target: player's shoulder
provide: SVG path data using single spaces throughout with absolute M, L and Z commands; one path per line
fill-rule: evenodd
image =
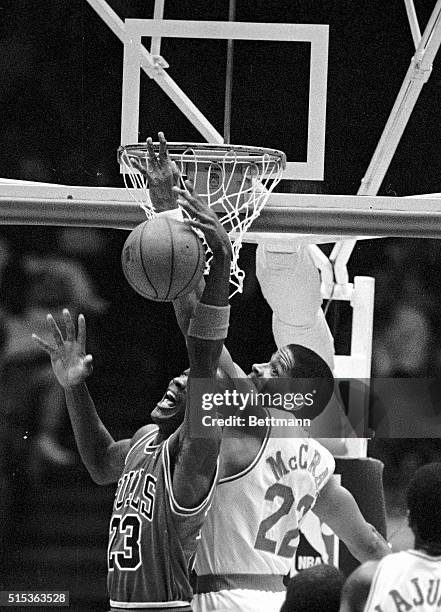
M 333 455 L 330 451 L 322 442 L 322 440 L 318 440 L 313 438 L 308 438 L 307 442 L 312 450 L 313 449 L 314 453 L 317 453 L 320 458 L 320 465 L 327 468 L 330 477 L 334 473 L 335 469 L 335 460 Z
M 158 429 L 158 426 L 153 424 L 147 424 L 136 431 L 132 437 L 130 443 L 130 449 L 139 442 L 149 434 L 153 434 L 153 432 L 157 433 Z
M 361 612 L 364 608 L 379 564 L 379 560 L 365 562 L 353 571 L 345 582 L 342 593 L 342 604 L 339 612 Z
M 142 447 L 141 443 L 146 444 L 150 446 L 154 443 L 158 429 L 157 425 L 149 424 L 144 426 L 137 430 L 131 439 L 129 443 L 129 447 L 125 459 L 126 466 L 129 460 L 129 459 L 136 455 L 138 448 Z

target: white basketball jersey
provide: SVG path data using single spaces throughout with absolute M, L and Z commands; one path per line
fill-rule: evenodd
M 331 454 L 315 440 L 304 438 L 272 438 L 269 431 L 256 458 L 248 468 L 235 476 L 221 479 L 217 487 L 212 506 L 203 526 L 201 540 L 198 547 L 195 568 L 197 575 L 248 574 L 270 574 L 285 575 L 290 571 L 299 541 L 299 527 L 306 512 L 313 507 L 319 492 L 334 472 L 335 463 Z
M 363 612 L 399 612 L 404 611 L 409 612 L 414 610 L 420 612 L 441 612 L 441 556 L 436 557 L 414 550 L 407 550 L 387 556 L 380 561 L 372 582 L 368 598 Z

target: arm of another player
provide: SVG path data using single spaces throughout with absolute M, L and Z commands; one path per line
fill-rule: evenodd
M 216 472 L 222 432 L 220 427 L 210 428 L 210 435 L 205 438 L 194 438 L 190 436 L 190 426 L 192 411 L 202 408 L 191 404 L 191 387 L 193 379 L 215 379 L 224 339 L 227 333 L 229 318 L 229 285 L 231 254 L 231 245 L 227 234 L 213 211 L 203 203 L 193 191 L 191 184 L 186 182 L 189 192 L 176 189 L 181 198 L 181 204 L 193 219 L 189 222 L 192 226 L 202 230 L 213 254 L 213 258 L 210 270 L 200 302 L 196 307 L 188 329 L 187 346 L 190 364 L 190 370 L 187 389 L 187 403 L 183 424 L 176 434 L 173 479 L 173 491 L 178 502 L 182 507 L 193 508 L 203 502 L 213 484 Z
M 305 245 L 295 245 L 259 244 L 256 253 L 256 274 L 264 297 L 273 311 L 273 335 L 278 348 L 291 343 L 303 345 L 313 350 L 324 359 L 332 370 L 334 366 L 334 348 L 332 336 L 321 308 L 322 301 L 320 285 L 320 275 Z
M 339 484 L 333 475 L 320 493 L 312 510 L 322 521 L 326 523 L 345 544 L 351 554 L 361 562 L 378 560 L 391 552 L 389 545 L 381 535 L 364 519 L 354 498 L 348 490 Z
M 173 190 L 173 186 L 179 187 L 180 181 L 180 174 L 176 164 L 168 157 L 167 142 L 163 132 L 158 132 L 159 152 L 156 156 L 151 137 L 147 138 L 147 145 L 149 160 L 147 164 L 141 164 L 137 158 L 133 158 L 132 162 L 137 168 L 148 180 L 150 198 L 156 210 L 161 211 L 176 209 L 177 205 L 178 192 Z M 177 322 L 186 340 L 187 340 L 188 325 L 193 315 L 194 310 L 202 295 L 205 287 L 205 280 L 202 278 L 197 290 L 186 295 L 173 302 Z M 223 346 L 219 364 L 229 377 L 241 376 L 244 372 L 238 371 L 227 349 Z
M 177 201 L 178 193 L 173 190 L 173 186 L 180 187 L 180 174 L 176 164 L 168 157 L 167 142 L 162 131 L 158 134 L 159 144 L 159 151 L 157 156 L 154 149 L 151 137 L 147 138 L 148 162 L 144 164 L 135 157 L 131 159 L 132 163 L 148 180 L 150 198 L 156 210 L 172 210 L 178 207 Z M 202 278 L 198 289 L 173 302 L 177 322 L 185 338 L 187 338 L 188 324 L 193 315 L 194 309 L 202 294 L 206 282 Z
M 115 441 L 106 428 L 99 417 L 85 381 L 92 372 L 92 356 L 86 354 L 86 325 L 84 316 L 80 314 L 78 318 L 78 336 L 75 332 L 75 326 L 69 312 L 66 308 L 63 313 L 66 330 L 66 340 L 64 340 L 60 329 L 51 314 L 46 317 L 52 332 L 55 347 L 50 345 L 34 334 L 33 337 L 44 350 L 50 355 L 53 371 L 60 385 L 64 388 L 67 406 L 75 438 L 80 455 L 93 480 L 99 484 L 108 484 L 117 481 L 123 469 L 126 455 L 130 447 L 130 440 Z
M 372 561 L 363 564 L 354 571 L 347 579 L 343 587 L 339 612 L 363 612 L 369 595 L 369 593 L 378 564 L 378 561 Z

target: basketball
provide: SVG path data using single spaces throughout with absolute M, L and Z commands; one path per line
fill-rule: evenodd
M 205 255 L 202 241 L 191 228 L 182 222 L 164 215 L 146 221 L 136 227 L 128 236 L 122 251 L 122 266 L 124 274 L 128 282 L 135 291 L 144 297 L 155 301 L 166 302 L 183 296 L 195 289 L 203 273 L 205 265 Z

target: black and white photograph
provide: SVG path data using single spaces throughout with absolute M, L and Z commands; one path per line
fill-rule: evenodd
M 362 2 L 295 0 L 0 0 L 0 577 L 0 610 L 63 609 L 79 612 L 176 611 L 195 612 L 441 612 L 441 84 L 441 0 L 368 0 Z

